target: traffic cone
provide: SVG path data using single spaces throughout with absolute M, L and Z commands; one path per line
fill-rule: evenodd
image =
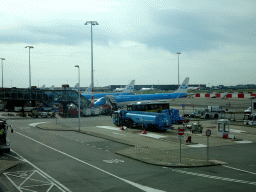
M 147 134 L 146 130 L 144 130 L 140 133 L 143 134 Z
M 120 129 L 120 130 L 124 130 L 123 126 L 121 124 Z

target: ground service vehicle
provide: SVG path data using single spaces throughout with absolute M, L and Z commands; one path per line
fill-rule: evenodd
M 134 111 L 129 111 L 121 110 L 113 113 L 112 118 L 113 116 L 113 123 L 117 126 L 124 125 L 128 127 L 129 128 L 138 127 L 142 127 L 146 129 L 156 130 L 165 131 L 168 129 L 172 129 L 173 119 L 177 117 L 177 113 L 173 114 L 173 110 L 162 110 L 161 113 L 150 112 Z M 178 121 L 176 118 L 176 122 L 177 122 L 184 119 L 180 116 Z
M 244 120 L 244 124 L 247 125 L 256 125 L 256 114 L 245 114 L 243 120 Z
M 214 118 L 219 118 L 219 117 L 221 113 L 225 113 L 225 110 L 221 109 L 223 108 L 219 106 L 208 106 L 208 108 L 203 109 L 201 112 L 201 113 L 200 117 L 205 119 Z
M 78 117 L 78 108 L 70 108 L 68 112 L 69 113 L 69 117 Z
M 190 131 L 193 133 L 202 133 L 203 129 L 202 125 L 199 123 L 193 123 L 191 126 Z
M 5 120 L 0 120 L 0 151 L 3 152 L 10 152 L 10 141 L 7 136 L 7 125 Z

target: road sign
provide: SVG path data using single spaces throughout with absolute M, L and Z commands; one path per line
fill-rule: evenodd
M 206 132 L 206 136 L 209 137 L 211 134 L 211 130 L 208 129 Z
M 179 129 L 178 131 L 178 135 L 182 136 L 184 133 L 184 129 Z
M 180 136 L 179 134 L 178 139 L 183 139 L 184 137 L 185 136 Z

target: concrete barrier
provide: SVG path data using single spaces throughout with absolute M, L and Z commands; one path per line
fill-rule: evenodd
M 210 95 L 211 94 L 207 93 L 206 92 L 205 97 L 210 97 Z
M 244 94 L 240 93 L 239 95 L 238 93 L 238 98 L 244 98 Z

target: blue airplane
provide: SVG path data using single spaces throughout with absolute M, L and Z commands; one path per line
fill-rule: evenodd
M 115 95 L 113 96 L 122 95 L 129 95 L 133 94 L 135 81 L 136 80 L 132 80 L 129 85 L 126 86 L 123 92 L 117 93 L 106 93 L 96 94 L 92 94 L 94 95 L 94 99 L 96 100 L 100 98 L 105 97 L 107 95 Z M 85 92 L 81 94 L 84 97 L 90 100 L 92 96 L 91 91 L 91 85 L 90 85 Z
M 188 95 L 187 92 L 189 80 L 188 76 L 183 82 L 181 85 L 175 92 L 171 93 L 150 94 L 132 95 L 120 95 L 114 96 L 114 97 L 115 102 L 116 100 L 117 106 L 123 106 L 128 104 L 134 101 L 149 100 L 158 100 L 169 99 L 173 99 L 185 97 Z M 102 97 L 94 103 L 94 106 L 97 107 L 106 104 L 105 99 L 105 97 Z

